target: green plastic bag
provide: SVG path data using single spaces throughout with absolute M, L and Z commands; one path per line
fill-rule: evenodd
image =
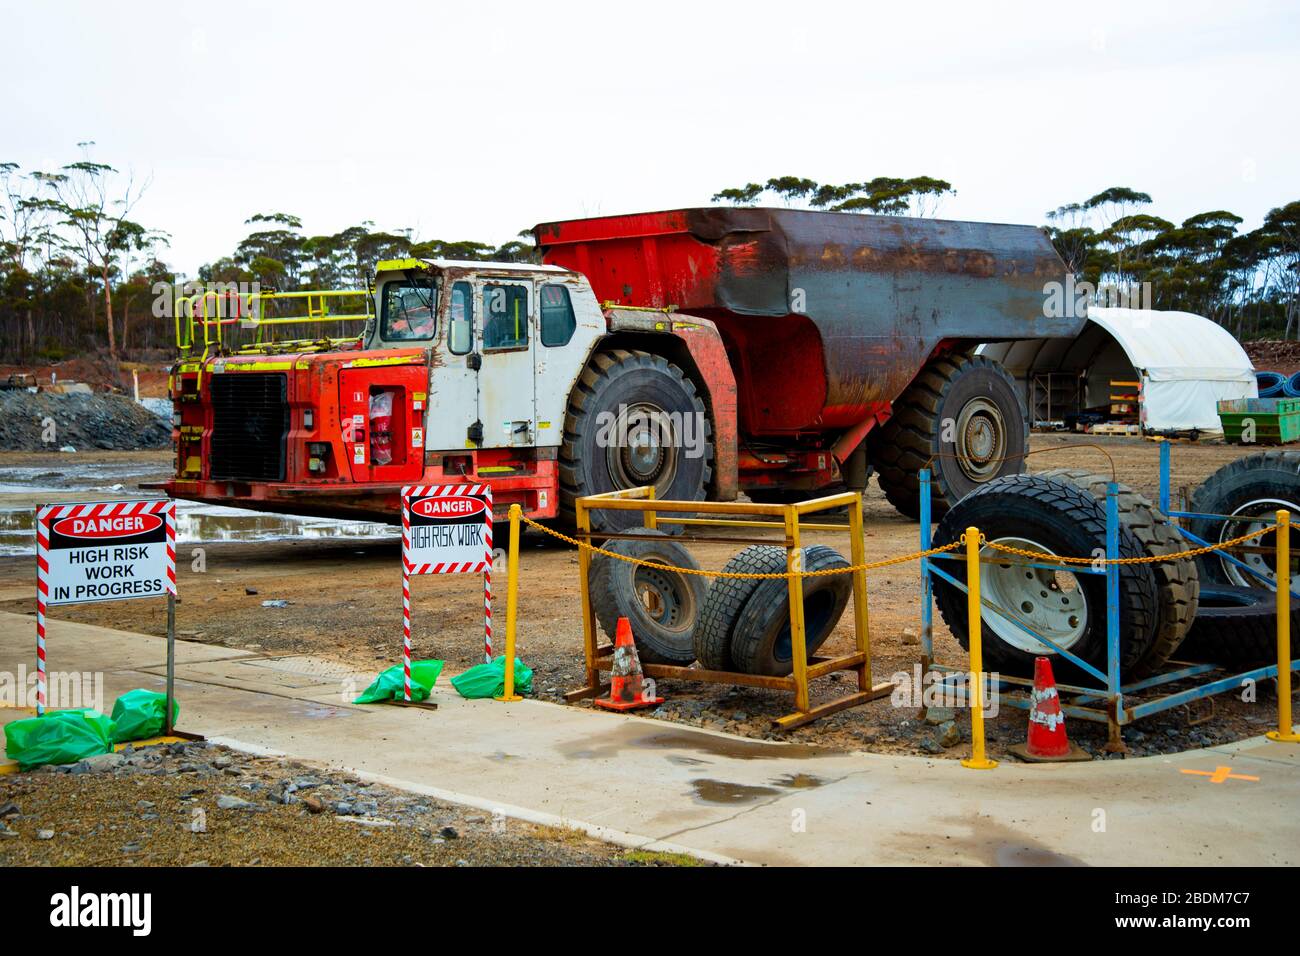
M 404 700 L 404 665 L 398 664 L 382 672 L 353 703 L 359 704 L 372 703 L 391 699 Z M 422 701 L 428 697 L 444 665 L 442 660 L 426 660 L 411 662 L 411 701 Z
M 47 712 L 45 716 L 14 721 L 5 726 L 5 754 L 7 758 L 17 761 L 22 771 L 42 765 L 75 763 L 86 758 L 111 752 L 113 748 L 114 721 L 95 709 L 73 709 Z
M 476 665 L 451 678 L 451 683 L 461 696 L 470 699 L 490 698 L 503 695 L 505 678 L 505 655 L 501 654 L 491 661 Z M 514 669 L 514 689 L 517 694 L 530 694 L 532 690 L 532 680 L 533 672 L 516 657 Z
M 116 725 L 113 738 L 116 743 L 141 740 L 160 736 L 165 728 L 166 694 L 143 689 L 135 689 L 122 694 L 115 702 L 112 712 L 112 718 Z M 180 710 L 179 702 L 173 699 L 172 722 L 174 727 Z

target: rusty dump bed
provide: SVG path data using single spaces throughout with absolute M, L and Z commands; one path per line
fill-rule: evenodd
M 546 223 L 534 229 L 545 261 L 584 273 L 600 299 L 636 306 L 673 307 L 714 320 L 721 331 L 739 383 L 742 428 L 750 434 L 786 434 L 848 427 L 899 395 L 931 356 L 947 347 L 990 341 L 1075 335 L 1086 320 L 1044 316 L 1044 284 L 1065 280 L 1066 268 L 1041 229 L 1030 226 L 763 208 L 699 208 Z

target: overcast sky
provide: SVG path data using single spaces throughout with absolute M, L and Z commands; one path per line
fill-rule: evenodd
M 1269 208 L 1300 197 L 1300 4 L 1292 2 L 890 3 L 744 2 L 363 4 L 358 3 L 0 2 L 4 57 L 0 160 L 47 170 L 79 158 L 78 141 L 94 140 L 94 158 L 153 180 L 134 217 L 173 236 L 162 258 L 185 273 L 232 250 L 255 212 L 284 211 L 300 216 L 308 233 L 333 232 L 368 218 L 381 228 L 413 227 L 418 237 L 503 242 L 537 221 L 704 204 L 717 189 L 789 174 L 837 184 L 885 175 L 941 177 L 958 189 L 938 210 L 946 218 L 1042 223 L 1046 210 L 1119 184 L 1151 193 L 1156 214 L 1176 221 L 1209 208 L 1235 211 L 1253 228 Z

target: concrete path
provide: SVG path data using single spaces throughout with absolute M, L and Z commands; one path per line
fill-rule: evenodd
M 965 770 L 955 761 L 855 753 L 834 755 L 806 746 L 748 740 L 662 722 L 537 702 L 463 701 L 442 678 L 435 690 L 438 711 L 346 703 L 374 674 L 349 674 L 339 665 L 303 657 L 271 658 L 204 644 L 178 642 L 177 694 L 183 706 L 180 728 L 241 749 L 287 754 L 426 794 L 542 823 L 564 823 L 628 845 L 683 850 L 711 859 L 798 865 L 923 864 L 1297 865 L 1300 854 L 1300 747 L 1257 739 L 1173 757 L 1037 766 L 1004 763 L 992 771 Z M 122 691 L 136 687 L 163 688 L 165 646 L 157 638 L 54 620 L 50 625 L 49 658 L 54 671 L 103 672 L 106 709 Z M 34 618 L 0 612 L 0 673 L 34 667 Z M 0 724 L 29 714 L 0 706 Z M 1220 766 L 1245 779 L 1211 777 Z

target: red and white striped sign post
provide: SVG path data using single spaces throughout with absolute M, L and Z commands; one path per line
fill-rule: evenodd
M 491 487 L 485 484 L 406 486 L 402 492 L 402 567 L 404 684 L 405 700 L 410 701 L 411 624 L 410 581 L 411 575 L 482 573 L 484 578 L 485 636 L 484 651 L 487 662 L 492 660 L 491 604 L 492 533 L 493 519 Z
M 174 501 L 167 499 L 45 505 L 37 509 L 37 714 L 43 717 L 47 703 L 46 612 L 52 606 L 168 596 L 168 642 L 166 732 L 170 734 L 174 693 L 174 631 L 176 584 L 175 559 L 176 514 Z

